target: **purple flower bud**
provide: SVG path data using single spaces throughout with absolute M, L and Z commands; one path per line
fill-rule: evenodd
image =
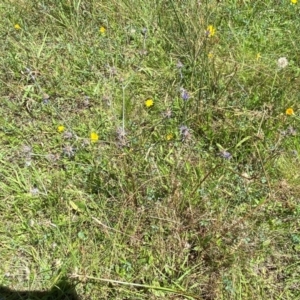
M 183 89 L 185 88 L 180 88 L 181 96 L 184 101 L 187 101 L 190 97 L 187 91 L 188 90 Z
M 182 138 L 182 141 L 185 141 L 190 139 L 191 138 L 191 134 L 189 128 L 187 126 L 183 125 L 182 124 L 179 128 L 180 134 Z
M 228 151 L 224 150 L 223 150 L 219 153 L 221 154 L 219 155 L 225 159 L 229 159 L 228 160 L 232 158 L 232 156 Z

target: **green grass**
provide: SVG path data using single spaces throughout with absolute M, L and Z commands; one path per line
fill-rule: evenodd
M 0 52 L 0 178 L 1 248 L 0 285 L 19 290 L 49 290 L 66 277 L 76 285 L 77 294 L 84 299 L 299 299 L 300 203 L 299 150 L 299 69 L 299 3 L 294 5 L 287 1 L 152 1 L 131 0 L 113 1 L 48 0 L 17 1 L 4 0 L 0 5 Z M 287 57 L 288 65 L 280 70 L 277 64 L 279 57 Z M 217 30 L 214 36 L 208 37 L 206 31 L 210 24 Z M 100 140 L 92 142 L 89 135 L 96 132 Z M 153 98 L 154 105 L 147 108 L 144 102 Z M 295 115 L 286 115 L 286 108 L 293 108 Z M 183 88 L 188 94 L 188 101 L 182 100 Z M 60 125 L 64 126 L 64 132 L 57 132 Z M 100 26 L 106 29 L 104 33 L 99 32 Z

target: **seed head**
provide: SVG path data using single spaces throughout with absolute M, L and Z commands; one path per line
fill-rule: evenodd
M 75 148 L 74 148 L 70 145 L 68 145 L 63 148 L 63 153 L 70 158 L 71 156 L 72 158 L 75 154 Z
M 286 57 L 280 57 L 277 62 L 277 65 L 279 69 L 282 69 L 288 66 L 288 61 Z

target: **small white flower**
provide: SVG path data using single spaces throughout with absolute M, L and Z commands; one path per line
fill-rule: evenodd
M 130 28 L 129 32 L 132 36 L 133 35 L 136 33 L 136 29 L 134 28 Z
M 32 163 L 31 158 L 32 157 L 26 157 L 25 162 L 25 166 L 27 167 L 31 166 Z
M 28 224 L 30 227 L 34 227 L 35 223 L 36 222 L 32 219 L 31 218 L 28 222 Z
M 179 69 L 183 68 L 183 65 L 181 61 L 178 61 L 176 67 L 177 65 L 178 70 Z
M 24 154 L 28 154 L 31 155 L 32 153 L 32 147 L 27 145 L 25 145 L 22 147 L 22 151 Z
M 73 136 L 72 132 L 68 131 L 66 131 L 63 135 L 64 138 L 67 139 L 71 139 Z
M 33 196 L 37 196 L 40 192 L 38 188 L 34 187 L 30 189 L 30 194 Z
M 279 69 L 283 69 L 283 68 L 287 67 L 288 63 L 288 61 L 286 57 L 280 57 L 277 62 L 277 67 L 278 65 Z

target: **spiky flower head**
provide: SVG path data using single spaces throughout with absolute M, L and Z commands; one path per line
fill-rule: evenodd
M 180 90 L 181 96 L 184 101 L 186 101 L 190 98 L 189 94 L 186 89 L 182 88 L 180 88 Z
M 145 100 L 145 106 L 148 108 L 154 105 L 154 103 L 153 99 L 149 98 L 150 99 Z
M 169 108 L 167 108 L 165 112 L 162 113 L 162 115 L 164 118 L 168 118 L 168 119 L 172 117 L 172 110 Z
M 74 156 L 75 154 L 76 149 L 70 145 L 66 145 L 63 149 L 63 154 L 69 157 L 69 158 Z

